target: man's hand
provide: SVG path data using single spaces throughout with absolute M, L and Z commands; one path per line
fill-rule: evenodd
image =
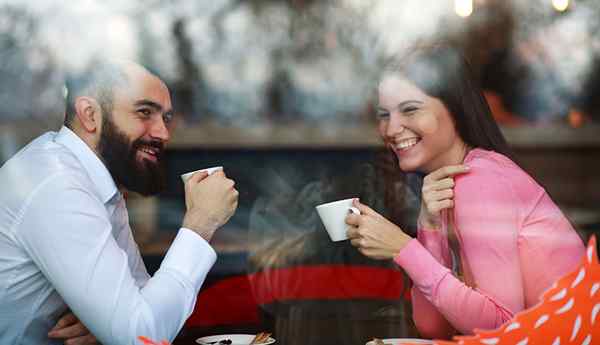
M 194 231 L 208 241 L 211 239 L 215 231 L 229 220 L 236 210 L 238 203 L 238 191 L 234 188 L 235 182 L 227 178 L 224 172 L 221 170 L 215 172 L 209 176 L 206 172 L 199 172 L 191 176 L 185 184 L 185 196 L 187 209 L 182 226 Z
M 89 331 L 77 318 L 73 313 L 69 312 L 62 317 L 48 334 L 49 338 L 60 339 L 64 339 L 64 345 L 97 345 L 99 344 L 95 337 Z

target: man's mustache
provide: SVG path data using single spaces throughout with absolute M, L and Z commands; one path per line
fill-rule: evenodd
M 149 140 L 151 141 L 140 139 L 136 139 L 133 144 L 132 147 L 134 151 L 138 149 L 139 147 L 144 146 L 155 148 L 157 152 L 157 156 L 159 159 L 162 158 L 164 152 L 164 148 L 165 146 L 163 142 L 159 140 Z

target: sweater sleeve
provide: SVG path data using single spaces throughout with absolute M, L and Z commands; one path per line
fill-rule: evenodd
M 421 336 L 428 338 L 443 339 L 449 339 L 455 333 L 454 329 L 445 318 L 438 310 L 423 294 L 418 287 L 414 286 L 411 289 L 412 313 L 413 319 L 418 330 Z M 441 264 L 446 267 L 450 267 L 450 263 L 443 257 L 442 250 L 443 236 L 441 231 L 419 228 L 417 234 L 417 239 L 430 254 Z
M 449 259 L 443 255 L 443 249 L 442 247 L 445 240 L 443 233 L 439 230 L 434 230 L 422 228 L 419 228 L 417 232 L 417 237 L 418 241 L 422 244 L 424 248 L 428 250 L 435 259 L 441 264 L 446 267 L 450 267 L 451 263 Z
M 510 181 L 503 178 L 488 166 L 473 164 L 469 173 L 456 177 L 454 217 L 456 229 L 466 261 L 462 264 L 476 264 L 477 288 L 472 288 L 455 277 L 450 270 L 436 259 L 435 251 L 429 251 L 416 241 L 412 241 L 397 256 L 395 260 L 413 280 L 414 286 L 456 330 L 463 334 L 472 334 L 475 329 L 493 329 L 498 327 L 523 308 L 523 297 L 518 264 L 518 252 L 516 246 L 516 235 L 519 229 L 518 204 L 515 195 L 509 187 Z M 504 265 L 507 270 L 514 273 L 509 278 L 519 280 L 499 293 L 494 287 L 503 283 L 497 279 L 507 279 L 501 274 L 496 274 L 499 264 Z
M 395 262 L 405 270 L 414 283 L 414 288 L 437 309 L 444 318 L 456 329 L 463 334 L 471 334 L 475 328 L 486 329 L 494 329 L 512 317 L 513 313 L 503 307 L 492 298 L 477 290 L 472 289 L 453 276 L 449 269 L 443 266 L 417 241 L 413 239 L 405 247 L 395 258 Z M 420 328 L 429 332 L 442 335 L 447 331 L 446 326 L 437 315 L 431 314 L 435 317 L 428 322 L 425 314 L 419 321 L 423 321 Z M 414 306 L 418 308 L 423 304 Z M 422 302 L 418 298 L 416 302 Z

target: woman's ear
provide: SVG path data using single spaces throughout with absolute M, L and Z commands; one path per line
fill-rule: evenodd
M 80 96 L 75 99 L 75 103 L 76 117 L 79 121 L 82 127 L 85 131 L 89 133 L 93 133 L 99 130 L 102 119 L 102 113 L 101 108 L 98 102 L 93 98 L 85 96 Z

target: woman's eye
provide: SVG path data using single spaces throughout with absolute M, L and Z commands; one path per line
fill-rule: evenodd
M 381 119 L 385 119 L 389 117 L 389 113 L 387 112 L 377 112 L 377 118 Z
M 419 109 L 416 107 L 408 107 L 403 110 L 403 113 L 410 114 L 415 112 Z

